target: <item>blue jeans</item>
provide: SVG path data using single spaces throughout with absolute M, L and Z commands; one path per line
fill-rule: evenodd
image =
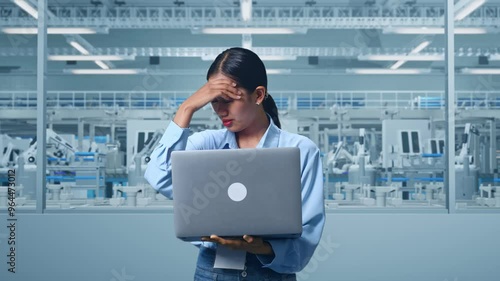
M 245 270 L 237 270 L 214 268 L 213 267 L 215 259 L 215 250 L 200 246 L 196 270 L 195 272 L 194 281 L 271 281 L 296 281 L 296 277 L 295 274 L 284 274 L 278 273 L 268 268 L 262 268 L 262 265 L 254 254 L 247 253 L 246 257 Z

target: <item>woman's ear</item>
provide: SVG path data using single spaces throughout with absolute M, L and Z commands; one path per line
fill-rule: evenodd
M 255 103 L 258 104 L 262 104 L 266 96 L 267 89 L 263 86 L 258 86 L 255 91 L 256 95 L 256 98 Z

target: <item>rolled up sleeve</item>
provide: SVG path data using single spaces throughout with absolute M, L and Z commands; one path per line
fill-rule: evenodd
M 172 151 L 179 150 L 183 150 L 186 148 L 190 130 L 189 128 L 180 128 L 175 122 L 170 122 L 158 145 L 151 154 L 149 162 L 146 169 L 144 177 L 150 184 L 153 188 L 165 196 L 172 199 L 172 188 L 171 165 L 170 156 Z

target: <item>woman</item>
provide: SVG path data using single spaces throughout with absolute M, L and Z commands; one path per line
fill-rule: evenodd
M 267 92 L 267 79 L 265 66 L 258 56 L 250 50 L 239 48 L 231 48 L 220 54 L 212 64 L 207 73 L 207 83 L 181 104 L 173 120 L 169 125 L 157 148 L 153 152 L 145 174 L 146 178 L 153 187 L 167 197 L 172 198 L 172 187 L 170 155 L 173 150 L 207 149 L 269 148 L 274 147 L 299 147 L 301 157 L 302 210 L 303 232 L 300 238 L 292 239 L 264 239 L 245 235 L 240 239 L 223 239 L 214 235 L 204 238 L 197 245 L 200 249 L 195 276 L 195 280 L 296 280 L 295 274 L 306 266 L 319 242 L 324 224 L 323 179 L 319 148 L 308 138 L 281 130 L 276 105 L 272 98 Z M 221 130 L 207 130 L 189 136 L 189 127 L 193 113 L 210 103 L 226 128 Z M 213 268 L 217 249 L 221 249 L 225 247 L 233 249 L 246 251 L 246 262 L 243 270 Z

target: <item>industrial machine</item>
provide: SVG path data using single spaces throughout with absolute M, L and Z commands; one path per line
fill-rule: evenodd
M 153 133 L 149 135 L 147 139 L 144 141 L 142 146 L 138 146 L 139 151 L 132 156 L 133 161 L 128 167 L 128 185 L 133 186 L 139 184 L 143 184 L 146 182 L 144 178 L 144 174 L 147 167 L 147 164 L 150 160 L 150 156 L 152 152 L 159 142 L 163 134 L 163 130 L 158 130 Z M 143 132 L 139 132 L 139 134 L 143 134 Z M 139 140 L 143 140 L 143 138 L 139 138 Z
M 338 137 L 333 149 L 325 153 L 325 199 L 333 199 L 334 204 L 345 205 L 409 207 L 422 206 L 443 206 L 446 197 L 444 185 L 445 157 L 446 151 L 444 133 L 441 122 L 435 123 L 428 119 L 420 119 L 404 120 L 391 118 L 383 120 L 381 129 L 382 142 L 380 147 L 374 141 L 367 144 L 366 135 L 367 129 L 363 128 L 359 129 L 358 140 L 352 143 L 353 129 L 344 129 L 344 138 Z M 496 122 L 492 121 L 486 124 L 469 122 L 458 124 L 457 136 L 461 141 L 457 143 L 455 161 L 456 183 L 455 187 L 456 199 L 459 204 L 489 206 L 496 206 L 495 191 L 499 181 L 498 176 L 496 149 L 498 137 L 494 128 Z M 325 129 L 323 141 L 327 139 L 332 130 Z M 380 158 L 370 151 L 380 149 Z M 376 140 L 371 135 L 370 140 Z
M 15 166 L 16 161 L 18 156 L 24 151 L 28 149 L 32 143 L 32 140 L 30 139 L 13 138 L 3 133 L 0 137 L 0 169 L 2 169 Z

